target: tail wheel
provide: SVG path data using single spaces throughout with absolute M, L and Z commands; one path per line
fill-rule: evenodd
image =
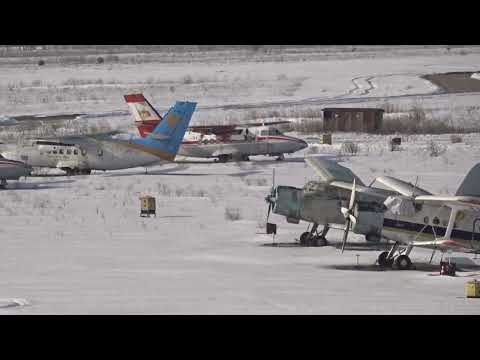
M 412 264 L 412 263 L 408 256 L 406 255 L 399 255 L 395 260 L 395 264 L 399 270 L 407 270 L 411 268 Z

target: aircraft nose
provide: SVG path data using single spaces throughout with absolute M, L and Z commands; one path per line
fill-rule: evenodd
M 303 149 L 308 147 L 308 143 L 306 141 L 302 140 L 301 141 L 299 144 L 299 150 Z

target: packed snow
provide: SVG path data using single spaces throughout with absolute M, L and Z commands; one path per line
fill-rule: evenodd
M 381 249 L 366 249 L 363 236 L 351 234 L 349 246 L 343 255 L 336 247 L 344 234 L 332 229 L 327 236 L 331 246 L 317 248 L 295 246 L 295 241 L 309 224 L 288 224 L 284 218 L 272 213 L 270 220 L 279 226 L 275 239 L 265 233 L 267 205 L 264 199 L 269 193 L 275 168 L 275 184 L 302 187 L 306 181 L 317 179 L 315 173 L 304 161 L 305 154 L 323 154 L 350 168 L 368 185 L 376 176 L 389 175 L 408 181 L 437 194 L 453 194 L 470 168 L 479 161 L 480 139 L 478 134 L 462 134 L 460 141 L 453 142 L 450 134 L 402 136 L 400 151 L 390 151 L 389 136 L 334 132 L 332 146 L 315 143 L 315 135 L 292 134 L 309 140 L 311 146 L 280 161 L 261 156 L 253 157 L 250 162 L 215 163 L 211 161 L 179 157 L 173 164 L 66 177 L 61 170 L 39 171 L 37 176 L 10 182 L 6 190 L 0 190 L 0 216 L 3 220 L 0 259 L 0 314 L 479 314 L 480 300 L 464 298 L 465 282 L 480 277 L 480 260 L 473 255 L 450 253 L 444 255 L 461 265 L 456 277 L 439 276 L 440 253 L 435 255 L 432 265 L 428 265 L 432 251 L 415 248 L 410 255 L 417 269 L 406 271 L 376 271 L 373 265 Z M 75 66 L 48 65 L 42 68 L 26 64 L 21 72 L 12 71 L 14 65 L 0 66 L 0 88 L 11 97 L 0 97 L 4 114 L 63 112 L 111 112 L 116 122 L 124 124 L 134 121 L 128 116 L 121 117 L 116 111 L 126 110 L 122 95 L 128 92 L 143 92 L 160 108 L 165 109 L 175 100 L 196 100 L 200 107 L 192 122 L 222 121 L 232 112 L 221 107 L 231 104 L 262 104 L 273 109 L 292 100 L 305 106 L 325 98 L 345 106 L 356 106 L 366 99 L 368 106 L 388 102 L 399 106 L 415 102 L 461 121 L 470 107 L 478 105 L 478 94 L 439 94 L 435 87 L 421 78 L 421 74 L 445 71 L 475 71 L 480 55 L 476 52 L 464 55 L 421 51 L 398 57 L 383 55 L 388 49 L 371 58 L 335 58 L 334 54 L 322 60 L 261 63 L 257 62 L 177 63 L 114 64 L 107 67 L 96 64 Z M 67 86 L 71 79 L 111 79 L 115 86 L 89 86 L 86 101 L 74 99 L 85 83 L 56 90 L 54 86 Z M 153 195 L 157 202 L 157 217 L 140 217 L 140 195 Z M 356 155 L 341 153 L 341 143 L 351 140 L 360 146 Z M 31 84 L 36 79 L 35 89 L 8 90 L 8 84 Z M 152 87 L 144 83 L 150 76 L 154 78 Z M 184 79 L 188 74 L 193 78 L 192 85 Z M 64 101 L 54 101 L 63 91 Z M 111 119 L 97 116 L 99 122 Z M 436 152 L 432 153 L 432 142 L 436 144 Z

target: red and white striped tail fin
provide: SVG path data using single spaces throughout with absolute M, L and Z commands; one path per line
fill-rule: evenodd
M 135 119 L 135 123 L 139 131 L 141 136 L 144 137 L 153 131 L 153 130 L 162 119 L 160 115 L 144 96 L 143 94 L 129 94 L 124 96 L 125 100 L 129 107 L 131 112 Z

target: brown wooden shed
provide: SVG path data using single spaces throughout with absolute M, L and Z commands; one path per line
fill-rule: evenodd
M 323 108 L 323 128 L 325 132 L 343 131 L 350 132 L 375 132 L 381 129 L 384 109 L 374 108 Z

